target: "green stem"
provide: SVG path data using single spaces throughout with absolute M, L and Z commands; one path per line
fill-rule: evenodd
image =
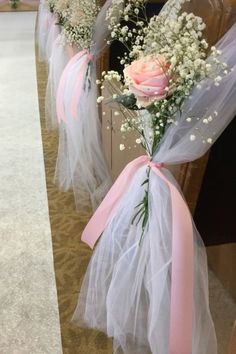
M 135 216 L 132 223 L 133 223 L 137 216 L 140 216 L 137 222 L 137 224 L 142 220 L 142 231 L 141 236 L 139 242 L 139 246 L 141 245 L 144 235 L 145 230 L 148 225 L 149 217 L 149 198 L 150 178 L 150 173 L 151 169 L 149 166 L 147 169 L 147 178 L 143 183 L 143 184 L 147 184 L 147 188 L 146 188 L 144 197 L 141 203 L 138 205 L 139 209 L 138 213 Z

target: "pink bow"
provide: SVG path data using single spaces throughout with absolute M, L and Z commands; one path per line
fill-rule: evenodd
M 88 223 L 82 235 L 82 240 L 92 248 L 101 235 L 119 206 L 133 176 L 138 169 L 143 166 L 149 165 L 154 173 L 164 181 L 168 186 L 170 191 L 172 207 L 172 269 L 170 325 L 169 350 L 169 354 L 192 354 L 192 332 L 193 310 L 193 229 L 191 215 L 185 201 L 178 190 L 165 176 L 161 171 L 162 164 L 158 164 L 149 160 L 148 156 L 141 156 L 127 165 L 118 178 Z

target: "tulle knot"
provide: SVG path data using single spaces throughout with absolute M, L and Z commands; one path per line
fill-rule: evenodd
M 88 51 L 87 52 L 87 60 L 89 64 L 94 58 L 94 55 Z
M 152 169 L 152 167 L 159 169 L 163 168 L 164 167 L 164 163 L 160 163 L 152 161 L 149 161 L 149 165 Z

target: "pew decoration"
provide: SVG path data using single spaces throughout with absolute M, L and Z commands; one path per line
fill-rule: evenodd
M 98 13 L 99 9 L 95 1 L 88 1 L 74 0 L 72 1 L 59 1 L 55 3 L 54 12 L 57 13 L 59 18 L 58 23 L 61 29 L 61 32 L 54 41 L 52 46 L 52 50 L 49 62 L 49 71 L 46 98 L 46 120 L 48 130 L 58 129 L 58 122 L 56 110 L 56 96 L 59 83 L 62 73 L 69 60 L 80 50 L 89 47 L 92 39 L 93 23 Z
M 105 195 L 111 184 L 110 175 L 104 155 L 101 140 L 101 125 L 96 101 L 97 97 L 96 72 L 96 61 L 107 44 L 106 40 L 109 35 L 107 23 L 105 19 L 106 11 L 111 4 L 111 0 L 107 0 L 101 10 L 96 4 L 95 0 L 85 1 L 77 0 L 69 1 L 43 0 L 40 5 L 37 27 L 37 39 L 40 59 L 48 62 L 49 70 L 46 98 L 46 121 L 48 129 L 54 129 L 59 127 L 59 140 L 58 155 L 54 181 L 62 191 L 66 191 L 72 188 L 74 192 L 77 209 L 86 213 L 91 211 L 91 204 L 94 210 Z
M 56 96 L 60 78 L 65 67 L 70 59 L 78 52 L 81 47 L 80 44 L 73 34 L 76 30 L 77 23 L 76 23 L 74 18 L 75 14 L 79 15 L 80 3 L 77 1 L 59 1 L 55 3 L 54 11 L 58 16 L 58 21 L 57 25 L 60 26 L 60 32 L 55 40 L 53 41 L 50 59 L 49 58 L 48 78 L 45 103 L 45 114 L 47 129 L 50 130 L 58 129 L 58 122 L 56 110 Z
M 118 2 L 114 0 L 113 5 L 107 13 L 107 19 L 111 25 L 111 38 L 125 44 L 126 52 L 120 63 L 124 65 L 123 75 L 113 71 L 104 73 L 100 84 L 110 87 L 111 97 L 99 97 L 98 101 L 116 102 L 119 115 L 124 119 L 121 129 L 125 135 L 134 130 L 139 134 L 135 144 L 142 144 L 147 153 L 128 164 L 97 209 L 83 232 L 82 240 L 93 248 L 98 241 L 83 282 L 73 319 L 78 325 L 101 330 L 114 339 L 114 353 L 217 354 L 215 331 L 209 309 L 206 255 L 202 240 L 196 229 L 189 210 L 175 179 L 165 165 L 183 163 L 195 160 L 205 154 L 236 114 L 236 61 L 236 26 L 235 24 L 215 47 L 210 48 L 203 36 L 205 25 L 201 19 L 193 14 L 182 12 L 182 6 L 186 0 L 169 1 L 159 15 L 147 20 L 144 1 L 135 1 L 135 7 L 133 0 L 128 0 L 120 14 L 122 22 L 113 18 L 112 14 Z M 113 90 L 113 79 L 118 81 L 120 89 Z M 129 28 L 127 22 L 135 22 L 136 26 Z M 125 150 L 125 145 L 121 144 L 121 150 Z
M 39 6 L 37 22 L 36 31 L 36 41 L 38 49 L 38 57 L 40 61 L 46 61 L 49 59 L 48 57 L 46 48 L 50 46 L 48 44 L 47 46 L 48 37 L 52 26 L 55 26 L 55 23 L 57 23 L 57 17 L 54 11 L 55 4 L 56 0 L 41 0 Z
M 59 146 L 55 177 L 55 182 L 61 190 L 67 190 L 73 188 L 75 199 L 77 209 L 83 212 L 89 210 L 91 203 L 94 210 L 103 198 L 111 184 L 110 175 L 104 155 L 101 138 L 101 124 L 97 105 L 96 62 L 104 49 L 107 45 L 106 40 L 109 35 L 108 24 L 105 19 L 107 10 L 111 4 L 111 0 L 107 0 L 96 17 L 95 4 L 94 0 L 90 3 L 81 1 L 79 12 L 85 15 L 80 15 L 82 27 L 78 26 L 77 30 L 73 32 L 76 42 L 81 45 L 81 50 L 70 60 L 62 73 L 58 89 L 57 98 L 57 115 L 60 126 Z M 94 15 L 93 22 L 91 16 L 92 12 Z M 88 26 L 84 25 L 88 20 Z M 86 14 L 89 14 L 87 21 Z M 64 31 L 69 31 L 66 27 Z M 94 11 L 90 12 L 93 7 Z

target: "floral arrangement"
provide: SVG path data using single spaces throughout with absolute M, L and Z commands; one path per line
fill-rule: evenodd
M 21 0 L 10 0 L 10 4 L 12 9 L 17 9 L 18 5 L 20 1 Z
M 222 61 L 235 68 L 236 28 L 235 24 L 212 49 L 204 39 L 204 24 L 202 19 L 181 9 L 186 0 L 169 0 L 164 6 L 159 16 L 154 16 L 148 20 L 145 1 L 127 0 L 122 8 L 122 1 L 113 1 L 113 6 L 107 13 L 107 20 L 112 31 L 110 41 L 117 40 L 124 44 L 125 52 L 120 59 L 124 70 L 104 72 L 100 81 L 101 87 L 107 82 L 106 89 L 112 96 L 105 101 L 118 103 L 119 109 L 113 115 L 124 116 L 121 129 L 125 136 L 132 129 L 138 134 L 136 144 L 141 144 L 147 152 L 127 164 L 95 212 L 82 233 L 82 240 L 92 248 L 96 246 L 79 293 L 78 303 L 72 319 L 79 325 L 100 330 L 114 339 L 112 351 L 126 353 L 217 353 L 217 346 L 215 332 L 208 301 L 207 264 L 203 244 L 179 187 L 171 173 L 163 164 L 178 164 L 193 161 L 202 156 L 219 136 L 236 113 L 236 74 Z M 117 13 L 122 21 L 115 20 Z M 101 95 L 97 102 L 105 100 Z M 122 150 L 128 147 L 121 143 Z M 114 87 L 113 80 L 118 81 Z
M 63 44 L 67 43 L 71 45 L 75 45 L 85 49 L 91 46 L 93 31 L 94 22 L 97 15 L 100 9 L 97 5 L 95 0 L 90 1 L 82 0 L 57 0 L 46 0 L 45 5 L 51 12 L 58 15 L 58 25 L 62 26 L 61 40 Z
M 107 13 L 107 19 L 111 30 L 111 40 L 117 40 L 124 44 L 126 51 L 120 62 L 124 67 L 123 76 L 115 71 L 102 72 L 102 80 L 97 82 L 103 88 L 104 81 L 111 82 L 115 80 L 120 83 L 121 95 L 114 94 L 111 100 L 118 103 L 125 118 L 121 126 L 122 134 L 131 131 L 136 131 L 139 135 L 135 144 L 141 144 L 146 151 L 151 161 L 153 156 L 157 151 L 164 135 L 170 125 L 175 123 L 175 114 L 181 114 L 184 102 L 191 94 L 193 87 L 198 86 L 201 90 L 201 81 L 206 78 L 212 78 L 217 86 L 222 79 L 218 73 L 223 69 L 224 75 L 228 73 L 227 65 L 221 62 L 217 57 L 221 53 L 214 47 L 210 48 L 203 36 L 203 32 L 206 26 L 201 18 L 191 13 L 181 12 L 182 4 L 189 0 L 181 0 L 177 2 L 170 2 L 160 14 L 148 20 L 146 13 L 145 0 L 128 0 L 124 9 L 119 8 L 121 1 L 113 0 L 113 5 Z M 150 167 L 148 167 L 146 180 L 142 183 L 147 185 L 143 199 L 137 207 L 133 222 L 142 220 L 143 233 L 148 221 L 148 192 Z M 204 132 L 197 131 L 189 136 L 190 140 L 202 139 L 203 143 L 212 144 L 213 136 L 204 136 Z M 201 120 L 206 124 L 210 124 L 217 115 L 215 111 L 208 117 L 193 117 L 190 111 L 186 119 L 189 123 L 194 119 Z M 120 18 L 119 23 L 115 15 L 119 11 Z M 124 144 L 120 144 L 120 151 L 126 148 Z M 136 111 L 137 114 L 130 114 L 128 110 Z M 99 96 L 98 102 L 102 101 L 105 97 Z M 207 59 L 210 52 L 211 60 Z
M 67 8 L 63 11 L 61 11 L 63 19 L 62 24 L 63 29 L 62 31 L 62 35 L 67 43 L 77 45 L 77 46 L 85 49 L 90 47 L 92 40 L 94 22 L 97 15 L 99 11 L 99 8 L 96 4 L 95 0 L 90 1 L 82 0 L 75 0 L 70 2 Z

